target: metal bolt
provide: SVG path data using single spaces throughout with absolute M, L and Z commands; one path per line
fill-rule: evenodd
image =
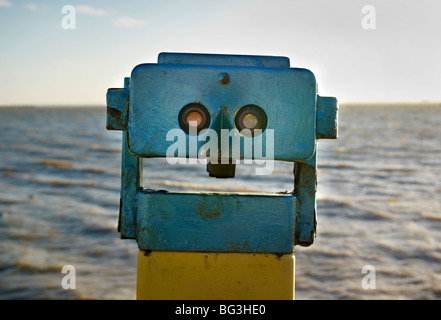
M 220 73 L 218 78 L 221 83 L 224 84 L 224 85 L 229 83 L 230 81 L 230 77 L 228 73 L 222 72 L 224 73 Z

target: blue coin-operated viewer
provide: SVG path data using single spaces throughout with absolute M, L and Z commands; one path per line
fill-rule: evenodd
M 160 53 L 157 64 L 142 64 L 135 67 L 130 78 L 125 78 L 124 88 L 107 90 L 107 130 L 123 130 L 121 196 L 118 229 L 123 239 L 136 239 L 139 247 L 138 260 L 137 299 L 294 299 L 294 245 L 308 246 L 313 243 L 316 231 L 316 169 L 317 139 L 337 139 L 337 102 L 335 98 L 318 96 L 316 78 L 311 71 L 300 68 L 291 68 L 287 57 L 203 54 Z M 208 176 L 219 178 L 234 178 L 236 160 L 265 159 L 263 153 L 255 152 L 257 146 L 270 151 L 273 160 L 294 162 L 294 187 L 292 193 L 282 194 L 202 193 L 158 191 L 142 186 L 142 158 L 169 157 L 198 158 L 209 140 L 214 147 L 206 153 Z M 184 141 L 184 147 L 170 148 L 181 137 Z M 238 148 L 234 149 L 230 141 L 235 140 Z M 219 137 L 228 132 L 226 141 Z

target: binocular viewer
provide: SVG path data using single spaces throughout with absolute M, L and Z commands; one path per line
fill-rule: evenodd
M 125 78 L 124 88 L 110 88 L 107 93 L 107 130 L 123 130 L 121 197 L 119 229 L 122 238 L 136 239 L 141 250 L 166 250 L 232 252 L 262 252 L 291 253 L 295 245 L 307 246 L 313 243 L 316 229 L 316 163 L 317 139 L 337 139 L 337 99 L 330 97 L 322 97 L 317 94 L 317 84 L 314 74 L 307 69 L 290 67 L 290 60 L 284 57 L 179 53 L 160 53 L 156 64 L 140 64 L 133 69 L 130 78 Z M 141 182 L 142 158 L 154 158 L 206 160 L 209 176 L 220 178 L 234 178 L 236 161 L 275 160 L 294 162 L 294 190 L 288 194 L 256 194 L 165 192 L 143 188 Z

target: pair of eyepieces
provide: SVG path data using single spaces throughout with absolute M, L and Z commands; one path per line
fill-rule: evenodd
M 196 131 L 198 135 L 203 130 L 209 127 L 211 120 L 210 114 L 206 108 L 206 107 L 199 103 L 193 103 L 186 106 L 180 111 L 179 118 L 179 124 L 182 130 L 188 134 Z M 255 130 L 261 129 L 256 135 L 258 135 L 266 129 L 267 121 L 266 113 L 259 107 L 255 105 L 246 105 L 238 110 L 235 116 L 235 127 L 240 132 L 247 128 L 254 137 Z M 194 130 L 195 126 L 197 130 Z

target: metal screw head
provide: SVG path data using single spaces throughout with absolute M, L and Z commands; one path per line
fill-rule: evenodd
M 230 77 L 228 73 L 223 72 L 221 73 L 220 73 L 218 78 L 221 83 L 224 84 L 224 85 L 229 83 L 230 81 Z

